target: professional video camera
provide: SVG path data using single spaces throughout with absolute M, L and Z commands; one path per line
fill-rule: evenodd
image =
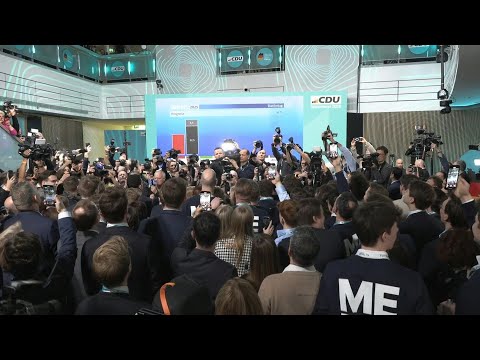
M 310 161 L 310 165 L 308 178 L 313 180 L 312 184 L 315 188 L 316 187 L 320 186 L 323 173 L 322 166 L 322 151 L 319 147 L 315 147 L 313 151 L 309 153 Z
M 426 154 L 428 152 L 431 150 L 431 144 L 444 145 L 441 139 L 441 135 L 437 135 L 433 132 L 427 132 L 424 126 L 415 126 L 415 130 L 418 137 L 414 138 L 409 147 L 405 153 L 406 156 L 411 156 L 416 158 L 425 160 Z
M 17 106 L 12 104 L 12 101 L 5 101 L 3 104 L 3 108 L 2 110 L 6 116 L 10 116 L 13 109 L 16 112 L 18 112 L 18 108 Z
M 38 135 L 35 133 L 28 133 L 28 135 L 25 139 L 23 143 L 18 144 L 19 149 L 18 154 L 25 158 L 30 158 L 33 160 L 44 160 L 50 158 L 55 152 L 53 148 L 50 144 L 37 144 L 38 140 Z M 25 156 L 24 152 L 27 150 L 31 150 L 30 156 Z
M 211 161 L 208 159 L 200 161 L 200 168 L 202 171 L 205 170 L 206 166 L 210 166 L 211 165 Z
M 280 127 L 276 127 L 275 130 L 274 138 L 274 142 L 275 146 L 279 145 L 282 142 L 283 136 L 281 133 L 281 131 Z
M 356 158 L 361 159 L 362 159 L 362 168 L 367 169 L 371 169 L 373 165 L 378 166 L 378 158 L 379 154 L 375 152 L 368 155 L 360 155 Z
M 188 156 L 188 163 L 189 167 L 191 165 L 193 166 L 198 164 L 199 158 L 197 154 L 192 154 Z
M 22 298 L 31 297 L 25 294 L 35 294 L 35 290 L 41 291 L 43 286 L 43 282 L 35 280 L 26 280 L 22 281 L 14 281 L 9 285 L 3 287 L 3 298 L 5 299 L 0 301 L 0 315 L 47 315 L 62 314 L 62 305 L 60 301 L 54 299 L 39 304 L 35 304 Z
M 177 159 L 179 154 L 180 154 L 180 150 L 178 150 L 171 148 L 173 149 L 171 149 L 167 151 L 169 154 L 170 155 L 169 158 L 176 159 Z

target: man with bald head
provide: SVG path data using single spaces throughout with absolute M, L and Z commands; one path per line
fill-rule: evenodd
M 210 192 L 212 200 L 214 198 L 213 193 L 215 188 L 216 182 L 216 174 L 214 170 L 210 169 L 205 169 L 202 174 L 200 181 L 202 187 L 201 190 L 203 192 Z M 200 195 L 198 194 L 186 200 L 183 204 L 181 210 L 184 214 L 191 217 L 195 210 L 200 204 Z
M 232 165 L 237 173 L 239 179 L 242 178 L 253 179 L 254 175 L 254 167 L 253 165 L 249 163 L 249 159 L 250 153 L 248 149 L 242 149 L 240 152 L 240 164 L 237 163 L 234 159 L 230 159 L 230 161 Z
M 404 164 L 403 159 L 400 158 L 396 160 L 395 167 L 399 168 L 403 170 L 404 168 Z

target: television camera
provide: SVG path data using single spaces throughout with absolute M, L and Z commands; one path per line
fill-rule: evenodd
M 424 126 L 415 126 L 415 130 L 417 135 L 410 144 L 410 146 L 405 153 L 406 156 L 410 156 L 419 159 L 425 160 L 426 155 L 431 149 L 431 144 L 442 145 L 441 135 L 437 135 L 433 132 L 427 132 Z
M 56 152 L 50 144 L 42 143 L 46 140 L 42 139 L 44 141 L 39 144 L 40 140 L 38 134 L 34 132 L 29 132 L 22 143 L 18 144 L 19 149 L 18 154 L 25 158 L 30 158 L 33 160 L 42 160 L 49 159 Z M 30 155 L 26 155 L 24 154 L 26 150 L 31 150 Z
M 62 314 L 63 307 L 60 301 L 54 299 L 38 304 L 32 302 L 24 299 L 30 297 L 30 295 L 42 290 L 43 282 L 35 280 L 25 280 L 21 281 L 12 281 L 10 285 L 4 285 L 3 290 L 3 300 L 0 301 L 0 315 L 47 315 Z

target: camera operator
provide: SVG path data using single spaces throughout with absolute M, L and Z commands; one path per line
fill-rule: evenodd
M 216 147 L 214 150 L 214 159 L 211 163 L 209 167 L 215 171 L 217 180 L 217 184 L 218 186 L 221 182 L 222 175 L 224 172 L 222 161 L 225 155 L 223 149 L 220 147 Z
M 23 230 L 21 223 L 17 222 L 4 232 L 1 236 L 4 245 L 0 252 L 0 264 L 4 273 L 4 287 L 12 285 L 14 281 L 33 280 L 41 281 L 39 286 L 26 286 L 19 289 L 15 294 L 15 298 L 35 304 L 40 304 L 53 299 L 59 300 L 65 304 L 68 289 L 73 273 L 77 253 L 75 225 L 61 198 L 57 196 L 55 200 L 55 205 L 58 212 L 58 226 L 60 234 L 60 238 L 53 269 L 48 276 L 40 272 L 43 251 L 42 244 L 38 235 Z
M 16 136 L 21 136 L 21 131 L 17 117 L 16 117 L 18 110 L 17 106 L 12 104 L 12 101 L 5 101 L 4 104 L 4 110 L 5 118 L 10 118 L 10 123 L 17 133 Z
M 386 189 L 392 170 L 392 166 L 386 161 L 388 150 L 385 146 L 380 146 L 376 148 L 377 155 L 375 160 L 374 158 L 370 173 L 370 177 L 366 177 L 371 181 L 373 181 L 385 187 Z
M 12 124 L 11 122 L 11 118 L 7 116 L 3 110 L 0 110 L 0 126 L 2 126 L 10 135 L 15 136 L 19 133 L 18 132 Z
M 357 152 L 356 146 L 357 142 L 364 144 L 365 148 L 365 155 L 369 155 L 375 153 L 375 149 L 372 145 L 372 144 L 367 141 L 364 137 L 359 137 L 357 138 L 353 138 L 351 142 L 351 144 L 350 151 L 355 160 L 357 158 L 356 162 L 361 166 L 362 159 Z
M 250 153 L 248 149 L 243 149 L 241 150 L 240 151 L 240 165 L 238 165 L 237 161 L 231 158 L 228 158 L 228 159 L 236 172 L 237 172 L 238 176 L 238 178 L 242 178 L 253 179 L 254 175 L 254 167 L 253 165 L 249 163 L 249 157 Z

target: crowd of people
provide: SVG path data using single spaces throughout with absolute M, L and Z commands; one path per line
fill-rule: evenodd
M 5 312 L 11 302 L 19 299 L 38 307 L 46 303 L 59 314 L 95 315 L 148 314 L 285 315 L 336 314 L 480 314 L 480 257 L 480 222 L 477 204 L 470 192 L 470 182 L 465 163 L 459 160 L 450 164 L 438 146 L 432 146 L 432 154 L 442 163 L 442 171 L 429 175 L 423 159 L 413 159 L 412 166 L 404 167 L 402 158 L 388 164 L 388 148 L 382 145 L 375 148 L 363 137 L 352 139 L 349 147 L 343 146 L 329 133 L 328 142 L 337 146 L 339 153 L 323 157 L 317 152 L 307 153 L 299 146 L 272 139 L 270 164 L 263 145 L 234 152 L 214 148 L 212 160 L 201 160 L 195 155 L 182 160 L 173 148 L 162 155 L 161 149 L 153 149 L 151 159 L 143 162 L 128 158 L 125 150 L 105 145 L 105 158 L 91 159 L 92 147 L 49 155 L 30 148 L 21 148 L 23 159 L 18 168 L 0 173 L 0 207 L 0 265 L 2 288 L 0 312 Z M 456 186 L 446 191 L 447 172 L 453 164 L 460 170 Z M 358 156 L 359 144 L 363 145 L 363 158 Z M 12 131 L 2 119 L 2 126 L 13 135 Z M 54 187 L 53 197 L 47 190 Z

